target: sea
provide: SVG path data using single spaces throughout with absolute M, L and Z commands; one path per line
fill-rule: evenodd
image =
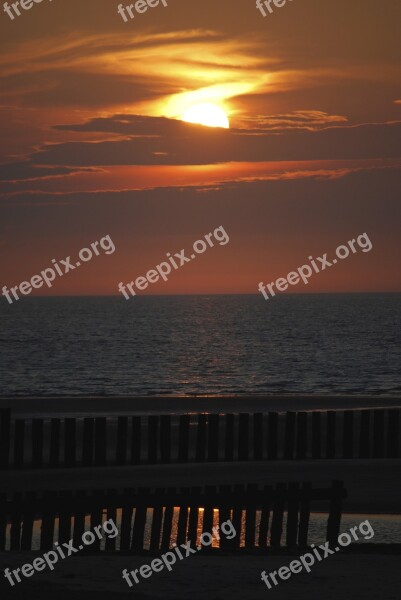
M 261 295 L 144 296 L 132 298 L 128 301 L 121 297 L 26 297 L 11 305 L 1 297 L 0 306 L 0 396 L 178 396 L 303 394 L 318 395 L 400 395 L 401 388 L 401 294 L 312 294 L 308 295 L 282 295 L 266 301 Z

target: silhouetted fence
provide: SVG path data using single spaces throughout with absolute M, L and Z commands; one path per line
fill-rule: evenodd
M 385 409 L 280 413 L 200 414 L 103 417 L 90 418 L 12 419 L 10 411 L 2 409 L 0 413 L 0 469 L 13 469 L 52 467 L 89 467 L 93 466 L 226 461 L 356 458 L 400 458 L 400 409 Z
M 212 533 L 212 528 L 230 519 L 236 531 L 236 536 L 229 540 L 221 533 L 216 545 L 225 550 L 238 550 L 240 546 L 251 549 L 279 548 L 282 543 L 284 520 L 286 515 L 286 526 L 285 545 L 289 547 L 298 546 L 307 547 L 310 512 L 313 501 L 326 500 L 329 506 L 327 526 L 327 540 L 334 546 L 339 535 L 343 500 L 347 495 L 342 482 L 334 481 L 331 488 L 313 490 L 310 483 L 278 483 L 275 488 L 268 486 L 261 488 L 255 485 L 213 486 L 173 489 L 144 489 L 126 490 L 122 493 L 112 492 L 48 492 L 41 495 L 33 493 L 15 493 L 10 497 L 0 496 L 0 550 L 25 551 L 33 549 L 34 522 L 40 534 L 39 548 L 44 551 L 52 549 L 55 541 L 62 545 L 72 539 L 75 547 L 83 549 L 82 538 L 85 531 L 93 530 L 107 520 L 112 518 L 119 530 L 119 538 L 106 538 L 102 545 L 99 539 L 85 549 L 91 552 L 103 550 L 139 553 L 146 551 L 168 550 L 175 544 L 179 545 L 191 540 L 193 547 L 198 545 L 201 533 Z

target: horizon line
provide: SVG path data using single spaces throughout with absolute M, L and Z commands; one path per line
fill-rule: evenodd
M 276 294 L 275 298 L 290 296 L 316 296 L 323 295 L 327 296 L 342 295 L 373 295 L 371 294 L 394 295 L 401 294 L 401 290 L 399 291 L 351 291 L 329 292 L 311 292 L 289 293 L 284 293 Z M 195 297 L 203 296 L 207 297 L 212 296 L 253 296 L 258 297 L 262 295 L 258 293 L 243 292 L 243 293 L 234 292 L 212 293 L 199 293 L 165 294 L 138 294 L 129 299 L 139 298 L 182 297 Z M 121 298 L 121 294 L 111 294 L 59 294 L 27 296 L 23 299 L 48 298 Z

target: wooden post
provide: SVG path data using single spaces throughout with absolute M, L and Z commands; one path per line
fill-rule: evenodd
M 346 492 L 342 481 L 333 481 L 332 486 L 330 506 L 330 510 L 327 527 L 327 541 L 329 541 L 330 546 L 337 546 L 337 542 L 340 531 L 341 520 L 343 499 L 346 497 Z
M 370 456 L 370 410 L 361 410 L 360 413 L 360 426 L 359 449 L 359 458 L 369 458 Z
M 57 497 L 57 493 L 53 491 L 44 493 L 44 502 L 45 508 L 42 512 L 42 521 L 40 545 L 40 550 L 45 551 L 52 550 L 53 546 L 55 525 L 55 506 Z
M 128 428 L 128 417 L 120 416 L 117 423 L 117 432 L 116 455 L 116 465 L 125 466 L 127 461 L 127 450 Z
M 71 510 L 72 492 L 68 491 L 61 491 L 59 495 L 60 503 L 59 521 L 58 540 L 59 545 L 66 543 L 71 539 Z
M 304 482 L 302 485 L 300 499 L 299 531 L 298 532 L 298 544 L 302 549 L 308 545 L 308 536 L 310 515 L 311 495 L 311 487 L 312 487 L 310 482 Z
M 216 494 L 216 487 L 208 485 L 209 486 L 205 486 L 205 503 L 203 516 L 203 520 L 202 533 L 207 533 L 211 534 L 213 526 L 213 518 L 214 514 L 213 507 L 213 499 Z
M 169 550 L 172 530 L 172 522 L 174 514 L 174 510 L 172 506 L 167 506 L 164 511 L 163 529 L 162 536 L 161 551 L 165 551 Z
M 208 422 L 208 462 L 214 462 L 218 461 L 219 455 L 219 414 L 210 414 Z
M 105 417 L 96 417 L 95 420 L 95 466 L 106 466 L 107 462 L 107 422 Z
M 240 547 L 242 527 L 242 516 L 243 508 L 245 497 L 245 486 L 241 484 L 234 484 L 234 495 L 233 502 L 232 521 L 233 525 L 236 532 L 236 535 L 231 542 L 232 548 L 237 549 Z
M 25 439 L 25 419 L 16 419 L 14 429 L 14 469 L 24 469 L 24 461 Z
M 161 445 L 161 463 L 166 464 L 170 463 L 171 457 L 171 415 L 162 415 L 161 418 L 160 447 Z
M 141 441 L 142 425 L 140 416 L 132 416 L 131 445 L 131 465 L 137 465 L 141 464 Z
M 36 469 L 42 468 L 43 464 L 43 426 L 44 424 L 43 419 L 33 419 L 32 422 L 32 467 Z
M 160 548 L 160 540 L 162 523 L 163 513 L 163 505 L 159 504 L 153 508 L 153 513 L 151 530 L 150 547 L 150 551 L 158 551 Z M 159 498 L 163 497 L 164 493 L 164 489 L 156 489 L 156 497 Z
M 94 450 L 94 418 L 85 418 L 83 428 L 83 439 L 82 462 L 83 466 L 88 467 L 93 466 Z
M 263 451 L 264 447 L 263 432 L 263 413 L 254 413 L 253 418 L 253 460 L 263 460 Z
M 6 494 L 0 494 L 0 551 L 3 552 L 6 546 L 6 538 L 8 519 L 7 498 Z
M 13 494 L 11 513 L 10 543 L 10 551 L 20 551 L 21 536 L 22 504 L 22 494 L 19 492 Z
M 256 511 L 258 492 L 258 486 L 255 484 L 248 484 L 246 491 L 246 498 L 245 523 L 245 547 L 248 549 L 255 549 L 256 522 Z
M 103 518 L 104 496 L 103 491 L 94 491 L 92 494 L 91 503 L 90 528 L 92 532 L 96 529 L 95 528 L 102 525 Z M 98 552 L 100 551 L 101 540 L 100 540 L 97 535 L 95 541 L 91 545 L 91 551 Z
M 0 409 L 0 469 L 5 470 L 9 468 L 10 441 L 11 419 L 11 410 L 8 408 L 4 409 Z
M 228 413 L 225 417 L 225 461 L 233 461 L 234 457 L 234 418 L 235 420 L 234 414 Z
M 156 415 L 150 415 L 148 418 L 148 464 L 156 464 L 158 461 L 158 445 L 159 417 Z
M 399 458 L 399 441 L 400 423 L 399 425 L 400 417 L 400 409 L 388 409 L 388 425 L 387 458 Z
M 207 414 L 200 413 L 202 414 L 198 414 L 197 434 L 196 443 L 196 455 L 195 462 L 204 462 L 206 453 L 206 441 L 207 419 Z
M 168 488 L 167 490 L 165 503 L 166 505 L 164 512 L 163 527 L 162 535 L 161 550 L 165 551 L 170 548 L 170 543 L 172 530 L 172 526 L 174 514 L 175 488 Z
M 74 512 L 73 519 L 73 537 L 74 547 L 78 548 L 82 543 L 82 537 L 85 531 L 85 511 L 82 507 L 86 499 L 86 495 L 85 491 L 79 490 L 75 496 L 78 506 Z
M 178 520 L 177 531 L 177 537 L 176 542 L 177 546 L 186 542 L 189 511 L 188 506 L 184 505 L 181 500 Z M 189 490 L 184 488 L 182 491 L 183 495 L 188 494 Z
M 197 544 L 197 538 L 199 515 L 199 499 L 201 492 L 201 487 L 193 487 L 190 491 L 190 502 L 189 500 L 190 510 L 188 526 L 188 541 L 191 541 L 194 548 Z
M 272 498 L 272 486 L 264 486 L 263 491 L 262 498 L 261 517 L 260 521 L 259 530 L 258 544 L 259 548 L 267 548 L 268 542 L 269 521 L 270 517 L 270 513 Z
M 50 426 L 50 441 L 49 460 L 49 464 L 50 468 L 58 468 L 60 465 L 60 440 L 61 424 L 60 419 L 52 418 Z
M 107 511 L 106 515 L 108 520 L 112 520 L 117 525 L 117 511 L 115 505 L 111 506 L 109 500 L 108 502 Z M 111 538 L 108 536 L 106 537 L 105 548 L 105 552 L 114 552 L 116 549 L 116 544 L 117 538 Z M 116 490 L 108 490 L 107 496 L 107 500 L 116 496 Z M 128 418 L 127 421 L 128 424 Z
M 64 466 L 68 468 L 75 467 L 76 463 L 76 419 L 72 418 L 68 418 L 64 420 L 65 426 L 65 439 Z
M 291 549 L 297 545 L 298 531 L 299 494 L 299 483 L 295 482 L 291 482 L 288 486 L 288 507 L 287 516 L 286 539 L 286 546 Z
M 276 548 L 280 547 L 281 543 L 281 539 L 283 527 L 284 506 L 285 502 L 286 490 L 287 486 L 283 483 L 278 483 L 275 490 L 274 497 L 273 512 L 271 530 L 271 542 L 270 544 L 272 548 Z
M 32 547 L 33 527 L 34 523 L 36 494 L 33 492 L 28 492 L 24 498 L 23 521 L 21 540 L 21 551 L 30 551 Z
M 125 488 L 123 496 L 122 514 L 121 521 L 120 548 L 120 552 L 126 552 L 130 551 L 131 545 L 131 531 L 133 510 L 133 506 L 131 498 L 132 490 Z
M 279 421 L 277 412 L 268 412 L 268 425 L 267 448 L 267 456 L 269 460 L 276 460 L 278 456 L 278 433 Z
M 285 436 L 285 440 L 284 459 L 287 460 L 292 460 L 294 457 L 295 435 L 295 431 L 296 413 L 289 410 L 286 414 Z
M 147 512 L 147 507 L 142 504 L 136 506 L 134 523 L 132 536 L 131 549 L 133 552 L 137 552 L 142 553 L 144 548 L 144 534 L 146 522 Z M 149 494 L 149 490 L 141 490 L 147 495 Z
M 383 458 L 384 456 L 385 425 L 385 411 L 382 409 L 378 409 L 373 411 L 374 418 L 373 425 L 373 458 Z
M 315 410 L 312 414 L 312 459 L 321 459 L 321 412 Z
M 343 458 L 353 458 L 353 424 L 354 412 L 351 410 L 347 410 L 342 414 L 344 415 L 343 424 Z
M 185 414 L 180 416 L 179 423 L 179 434 L 178 457 L 178 462 L 183 463 L 188 462 L 189 452 L 189 441 L 190 419 L 190 414 Z
M 219 524 L 220 536 L 219 545 L 220 549 L 227 549 L 230 545 L 230 541 L 226 537 L 221 531 L 221 525 L 227 521 L 232 519 L 231 518 L 232 498 L 231 485 L 220 485 L 220 491 L 219 516 Z
M 326 459 L 332 459 L 336 458 L 336 411 L 327 411 L 326 436 Z
M 306 458 L 307 450 L 307 413 L 302 411 L 297 413 L 297 436 L 296 457 L 298 460 L 302 460 Z
M 239 416 L 239 425 L 238 448 L 238 459 L 241 461 L 247 461 L 249 458 L 249 413 L 240 413 Z

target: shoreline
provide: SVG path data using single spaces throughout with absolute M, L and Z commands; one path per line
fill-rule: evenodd
M 88 415 L 100 413 L 112 415 L 121 414 L 148 414 L 153 413 L 162 414 L 205 413 L 216 412 L 220 413 L 261 412 L 275 411 L 279 412 L 294 411 L 341 410 L 354 409 L 401 408 L 401 396 L 379 395 L 298 395 L 281 395 L 273 394 L 260 396 L 245 395 L 229 396 L 136 396 L 132 397 L 120 396 L 58 396 L 28 397 L 14 396 L 0 397 L 0 408 L 11 408 L 12 415 L 24 416 L 46 414 Z

